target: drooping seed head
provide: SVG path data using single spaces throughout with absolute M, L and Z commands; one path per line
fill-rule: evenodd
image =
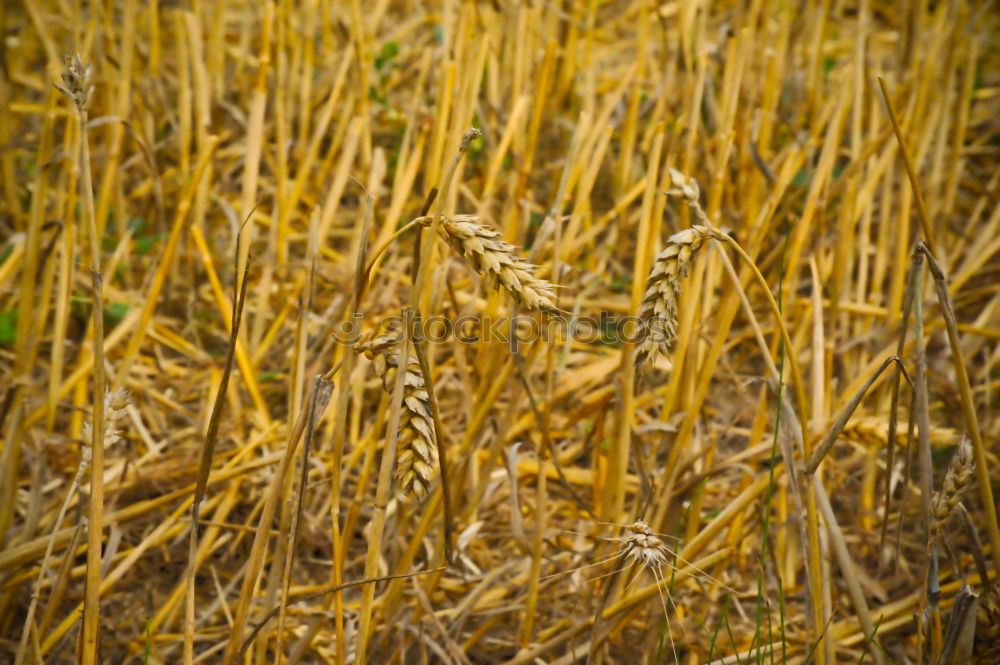
M 408 359 L 404 382 L 403 402 L 397 434 L 396 464 L 395 477 L 398 485 L 404 493 L 413 496 L 419 501 L 426 497 L 437 463 L 437 444 L 428 391 L 417 358 L 411 355 Z M 400 333 L 390 333 L 373 339 L 361 345 L 359 350 L 372 359 L 376 372 L 382 380 L 383 388 L 389 395 L 394 390 L 400 361 L 399 354 Z
M 484 277 L 496 288 L 501 288 L 528 310 L 538 310 L 553 314 L 559 311 L 555 304 L 554 288 L 552 284 L 535 276 L 536 266 L 525 261 L 515 254 L 516 247 L 503 241 L 499 232 L 481 223 L 477 215 L 455 215 L 441 218 L 438 228 L 445 241 L 468 262 L 475 272 Z
M 639 316 L 644 335 L 636 353 L 636 365 L 640 365 L 652 354 L 667 355 L 677 331 L 678 310 L 677 305 L 682 291 L 681 282 L 689 273 L 693 257 L 705 240 L 711 237 L 712 231 L 707 227 L 697 225 L 672 235 L 663 251 L 655 257 L 647 282 L 646 292 L 640 308 Z

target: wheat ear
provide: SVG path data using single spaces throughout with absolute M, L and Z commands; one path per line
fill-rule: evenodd
M 404 380 L 404 395 L 397 442 L 395 479 L 403 492 L 420 500 L 426 496 L 434 470 L 437 466 L 437 444 L 428 395 L 417 358 L 410 356 Z M 391 393 L 395 384 L 399 361 L 398 347 L 400 336 L 391 334 L 379 337 L 361 345 L 360 350 L 371 359 L 387 393 Z
M 628 526 L 630 535 L 610 539 L 622 543 L 621 553 L 626 559 L 643 567 L 654 568 L 670 565 L 669 558 L 670 552 L 666 545 L 654 533 L 646 521 L 639 520 Z
M 667 246 L 655 257 L 652 269 L 647 280 L 647 288 L 640 308 L 639 317 L 645 335 L 636 352 L 635 365 L 640 365 L 652 354 L 667 355 L 677 330 L 677 302 L 681 294 L 681 280 L 688 275 L 693 257 L 707 239 L 715 237 L 717 233 L 699 202 L 700 189 L 696 180 L 686 176 L 675 169 L 669 169 L 672 187 L 665 194 L 681 198 L 687 203 L 701 223 L 674 234 L 668 238 Z
M 636 354 L 636 364 L 640 365 L 652 354 L 667 354 L 676 334 L 678 313 L 677 303 L 681 293 L 681 280 L 688 275 L 693 257 L 705 240 L 711 237 L 712 230 L 706 226 L 697 225 L 669 236 L 667 247 L 655 257 L 653 267 L 647 280 L 646 292 L 640 308 L 639 318 L 644 330 L 644 335 Z
M 121 431 L 117 424 L 124 418 L 129 402 L 129 392 L 123 388 L 112 392 L 106 389 L 104 404 L 104 446 L 105 450 L 111 447 L 121 439 Z M 81 435 L 84 441 L 92 441 L 93 437 L 92 423 L 86 420 L 83 425 Z M 89 458 L 90 449 L 86 448 L 85 455 Z
M 455 215 L 441 218 L 438 228 L 445 241 L 468 262 L 476 273 L 484 277 L 496 288 L 503 288 L 511 297 L 528 310 L 538 310 L 552 314 L 560 312 L 555 303 L 554 286 L 547 281 L 536 277 L 537 266 L 527 262 L 515 254 L 516 247 L 502 240 L 500 232 L 481 223 L 477 215 Z
M 963 437 L 958 446 L 950 462 L 940 491 L 935 493 L 931 501 L 932 525 L 931 530 L 933 534 L 939 533 L 942 525 L 960 501 L 971 484 L 975 465 L 972 446 L 968 437 Z

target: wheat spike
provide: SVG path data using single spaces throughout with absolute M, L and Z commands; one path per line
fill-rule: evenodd
M 656 569 L 669 564 L 669 551 L 665 544 L 655 535 L 650 527 L 645 521 L 639 520 L 627 527 L 633 533 L 629 535 L 611 539 L 622 543 L 622 552 L 626 559 L 641 566 Z
M 676 334 L 677 320 L 677 302 L 681 294 L 681 280 L 688 275 L 693 257 L 706 239 L 710 238 L 716 233 L 699 202 L 700 190 L 697 181 L 684 175 L 675 169 L 669 169 L 672 187 L 666 194 L 679 197 L 687 203 L 701 223 L 674 234 L 668 239 L 667 246 L 655 258 L 647 282 L 646 292 L 640 308 L 639 318 L 643 327 L 644 337 L 637 350 L 635 364 L 640 365 L 652 354 L 667 354 Z
M 972 446 L 967 436 L 962 438 L 950 462 L 940 491 L 935 493 L 932 499 L 931 508 L 933 522 L 932 531 L 938 533 L 943 522 L 951 513 L 960 501 L 968 488 L 971 484 L 975 465 Z
M 408 362 L 404 385 L 403 407 L 400 417 L 397 445 L 395 479 L 403 492 L 420 500 L 426 496 L 434 470 L 437 465 L 437 444 L 429 400 L 418 360 L 411 355 Z M 360 350 L 371 359 L 387 393 L 391 394 L 394 388 L 399 360 L 399 336 L 391 334 L 379 337 L 361 345 Z
M 465 259 L 478 274 L 488 279 L 492 286 L 504 289 L 519 303 L 527 309 L 555 313 L 559 311 L 555 304 L 554 288 L 552 284 L 535 276 L 538 267 L 523 260 L 514 253 L 516 247 L 502 240 L 499 232 L 481 223 L 477 215 L 455 215 L 450 217 L 442 217 L 439 226 L 440 233 L 449 245 Z
M 712 232 L 708 227 L 697 225 L 670 236 L 667 246 L 654 260 L 653 267 L 647 280 L 646 292 L 641 305 L 639 317 L 645 333 L 636 354 L 636 365 L 642 364 L 650 354 L 657 353 L 666 355 L 676 334 L 677 320 L 677 302 L 681 294 L 681 280 L 688 275 L 693 257 Z
M 53 81 L 53 85 L 67 96 L 82 110 L 87 110 L 91 101 L 94 90 L 93 82 L 93 67 L 91 63 L 84 65 L 79 54 L 64 57 L 66 68 L 62 75 L 64 85 Z
M 855 415 L 845 427 L 842 433 L 842 437 L 849 440 L 857 441 L 866 445 L 880 448 L 887 445 L 888 440 L 889 418 L 871 415 L 865 416 L 859 416 Z M 956 430 L 944 427 L 932 426 L 930 433 L 931 445 L 935 447 L 948 447 L 956 445 L 960 437 Z M 907 437 L 907 430 L 905 426 L 897 428 L 896 434 L 897 444 L 905 444 Z
M 118 426 L 118 422 L 124 418 L 130 399 L 129 393 L 124 389 L 118 389 L 113 393 L 106 389 L 104 403 L 104 446 L 107 450 L 121 439 L 121 431 Z M 87 421 L 83 423 L 82 438 L 89 444 L 93 439 L 91 422 Z M 89 461 L 90 448 L 85 446 L 85 459 Z
M 978 665 L 986 665 L 1000 662 L 1000 606 L 997 602 L 995 593 L 986 593 L 978 604 L 973 657 L 973 664 Z

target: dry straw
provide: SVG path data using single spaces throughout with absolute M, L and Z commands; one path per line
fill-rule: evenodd
M 502 240 L 499 232 L 481 223 L 477 215 L 455 215 L 440 218 L 439 231 L 448 244 L 467 261 L 478 274 L 484 277 L 496 288 L 503 288 L 520 304 L 529 310 L 538 310 L 553 314 L 559 311 L 555 303 L 554 286 L 547 281 L 535 276 L 538 267 L 515 255 L 516 247 Z
M 869 632 L 848 580 L 875 575 L 880 547 L 856 547 L 844 558 L 837 542 L 865 542 L 878 513 L 910 522 L 905 505 L 878 510 L 877 489 L 907 480 L 884 455 L 886 440 L 908 442 L 913 399 L 891 404 L 884 380 L 867 383 L 902 329 L 914 334 L 906 254 L 918 239 L 945 247 L 954 272 L 921 325 L 946 331 L 953 352 L 931 344 L 929 392 L 954 383 L 963 397 L 934 410 L 969 432 L 975 464 L 967 492 L 962 464 L 924 492 L 929 528 L 940 511 L 939 541 L 967 556 L 973 531 L 950 533 L 965 503 L 976 526 L 990 531 L 994 557 L 970 583 L 981 593 L 976 662 L 999 662 L 1000 612 L 986 582 L 1000 570 L 1000 533 L 990 492 L 991 464 L 976 421 L 990 367 L 971 361 L 997 332 L 988 311 L 991 237 L 991 108 L 977 75 L 998 58 L 987 46 L 998 21 L 975 2 L 910 3 L 895 40 L 879 39 L 894 22 L 870 2 L 848 12 L 751 12 L 733 2 L 672 14 L 660 36 L 647 3 L 497 3 L 501 12 L 456 2 L 442 32 L 409 29 L 420 16 L 396 2 L 369 16 L 359 2 L 337 17 L 316 17 L 318 3 L 230 3 L 229 10 L 143 14 L 136 0 L 113 2 L 118 21 L 77 21 L 62 2 L 39 0 L 11 17 L 24 45 L 9 51 L 0 122 L 3 221 L 0 314 L 17 314 L 13 353 L 0 341 L 6 395 L 0 492 L 3 658 L 23 662 L 121 662 L 146 650 L 159 662 L 235 661 L 249 627 L 277 609 L 248 656 L 259 662 L 417 662 L 426 651 L 456 663 L 508 658 L 511 665 L 567 661 L 588 653 L 607 664 L 640 662 L 665 624 L 655 621 L 657 594 L 679 589 L 666 628 L 695 630 L 679 649 L 699 662 L 742 662 L 777 652 L 827 665 L 884 649 L 914 663 L 942 642 L 921 629 L 927 601 L 922 534 L 904 535 L 900 566 L 878 570 L 880 630 Z M 641 313 L 651 271 L 658 270 L 649 318 L 674 323 L 676 339 L 649 347 L 646 358 L 668 351 L 677 369 L 667 383 L 635 382 L 638 342 L 624 354 L 600 345 L 540 345 L 522 358 L 503 345 L 397 345 L 370 352 L 393 396 L 358 400 L 366 379 L 343 360 L 337 413 L 317 424 L 327 432 L 310 465 L 300 519 L 297 500 L 282 501 L 296 459 L 304 459 L 307 413 L 286 406 L 289 389 L 343 354 L 328 334 L 366 302 L 345 261 L 357 244 L 377 306 L 410 300 L 411 317 L 462 307 L 438 260 L 455 248 L 464 274 L 505 307 Z M 270 230 L 247 340 L 233 348 L 246 386 L 223 390 L 217 354 L 235 307 L 215 272 L 230 257 L 202 238 L 224 231 L 206 210 L 209 202 L 231 202 L 242 219 L 263 191 L 276 193 L 250 221 Z M 765 385 L 750 408 L 744 379 L 763 364 L 794 399 L 806 454 L 841 406 L 860 393 L 871 415 L 850 419 L 839 437 L 865 443 L 824 461 L 823 486 L 799 484 L 797 465 L 775 464 L 770 453 L 776 414 L 792 423 Z M 586 540 L 555 535 L 590 520 L 644 515 L 657 532 L 684 501 L 693 501 L 681 548 L 638 525 L 583 556 L 607 568 L 602 612 L 579 601 L 578 580 L 554 577 L 512 597 L 508 590 Z M 412 453 L 414 355 L 435 425 L 420 442 L 439 457 L 426 499 L 401 519 L 388 519 L 385 498 L 400 489 L 396 460 Z M 113 445 L 105 385 L 163 396 L 129 412 L 116 429 L 143 426 L 132 451 Z M 712 581 L 703 599 L 689 583 L 699 568 L 712 570 L 744 590 L 765 579 L 759 611 L 719 613 L 726 596 Z M 865 63 L 891 60 L 916 43 L 932 57 L 891 80 L 884 99 L 867 82 Z M 297 307 L 311 253 L 302 231 L 316 198 L 323 205 L 315 308 Z M 74 435 L 93 412 L 89 464 L 59 473 L 67 455 L 30 444 Z M 38 66 L 68 48 L 116 54 L 111 68 L 73 58 L 46 96 Z M 222 413 L 223 453 L 205 455 L 204 428 L 179 426 L 211 412 L 216 396 L 234 403 Z M 553 454 L 512 456 L 509 487 L 497 485 L 498 450 L 533 435 Z M 116 277 L 107 297 L 147 305 L 109 319 L 88 272 L 103 266 Z M 334 543 L 322 558 L 295 544 L 296 527 L 329 523 Z M 464 499 L 453 521 L 437 484 L 450 448 L 462 451 L 450 495 Z M 435 529 L 438 518 L 462 530 L 460 567 L 433 569 L 453 539 Z M 378 199 L 379 223 L 361 222 L 363 198 L 341 192 L 354 177 Z M 539 279 L 558 282 L 554 257 L 573 266 L 582 288 L 572 298 Z M 501 528 L 512 506 L 535 516 L 529 543 Z M 711 325 L 698 327 L 698 353 L 687 353 L 688 304 L 711 313 Z M 527 216 L 547 216 L 536 259 L 522 246 Z M 550 482 L 561 474 L 602 509 L 593 516 Z M 463 128 L 480 121 L 491 136 L 468 164 Z M 670 488 L 644 472 L 666 443 Z M 939 611 L 947 610 L 960 575 L 943 566 Z M 383 249 L 386 278 L 372 281 L 367 238 Z M 934 446 L 956 447 L 960 434 L 921 426 Z M 726 538 L 736 533 L 765 563 L 736 557 Z M 719 430 L 726 434 L 704 466 L 688 463 Z M 142 607 L 150 591 L 155 612 L 147 626 L 120 608 Z M 696 182 L 666 169 L 666 160 L 707 184 L 703 218 Z M 686 214 L 680 226 L 660 226 L 666 201 Z M 155 497 L 135 485 L 135 461 L 143 477 L 160 476 Z M 192 473 L 205 481 L 204 503 L 190 505 Z M 706 237 L 721 244 L 701 282 Z M 431 570 L 415 595 L 400 575 Z M 156 224 L 156 191 L 177 214 Z M 252 551 L 239 523 L 258 514 Z M 427 225 L 413 254 L 397 241 Z M 964 218 L 971 233 L 949 236 L 946 220 Z M 195 538 L 198 546 L 186 570 L 157 560 L 180 561 Z M 900 360 L 912 368 L 914 343 L 900 340 Z M 436 626 L 423 595 L 452 622 Z M 625 295 L 608 283 L 626 276 L 636 291 Z M 193 329 L 182 312 L 213 313 Z M 232 613 L 232 645 L 217 631 Z M 777 603 L 777 584 L 802 590 Z M 784 82 L 804 81 L 789 105 Z M 150 118 L 175 119 L 162 137 Z M 658 94 L 661 80 L 691 94 Z M 811 384 L 799 381 L 798 362 L 812 370 Z M 661 57 L 679 39 L 683 58 Z M 450 388 L 434 397 L 439 369 Z M 365 443 L 384 436 L 384 457 Z M 718 45 L 721 57 L 690 60 Z M 221 102 L 245 113 L 211 113 Z M 448 444 L 441 421 L 458 426 Z M 776 634 L 781 607 L 789 630 Z M 422 221 L 398 227 L 416 209 Z M 677 425 L 663 442 L 661 422 Z
M 94 93 L 92 64 L 83 65 L 79 54 L 65 59 L 66 68 L 62 76 L 65 85 L 54 83 L 55 87 L 70 98 L 76 107 L 79 124 L 78 148 L 80 180 L 81 220 L 87 230 L 91 266 L 92 310 L 93 333 L 91 338 L 93 358 L 93 426 L 89 432 L 92 438 L 92 459 L 90 463 L 90 498 L 88 526 L 86 577 L 80 646 L 78 661 L 84 665 L 93 665 L 99 661 L 100 619 L 100 592 L 102 573 L 102 557 L 104 493 L 105 406 L 104 327 L 103 284 L 99 227 L 95 210 L 88 132 L 89 107 Z
M 402 491 L 420 500 L 426 496 L 437 461 L 437 444 L 428 394 L 417 358 L 410 356 L 404 382 L 403 408 L 400 417 L 397 446 L 395 478 Z M 399 336 L 390 334 L 378 337 L 361 345 L 360 350 L 371 359 L 387 393 L 391 394 L 395 384 L 399 361 Z
M 60 508 L 38 573 L 23 627 L 21 640 L 14 661 L 15 665 L 21 665 L 26 657 L 29 631 L 35 629 L 34 618 L 40 599 L 42 585 L 47 575 L 48 563 L 52 556 L 55 544 L 55 535 L 60 531 L 68 509 L 77 489 L 83 480 L 93 456 L 91 446 L 93 439 L 93 425 L 88 421 L 83 424 L 82 433 L 84 444 L 81 448 L 81 459 L 75 476 Z M 104 448 L 109 449 L 121 439 L 122 431 L 117 424 L 124 418 L 129 402 L 129 394 L 124 388 L 112 392 L 106 390 L 104 402 Z

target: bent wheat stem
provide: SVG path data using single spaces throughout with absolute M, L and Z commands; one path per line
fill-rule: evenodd
M 83 65 L 79 56 L 66 57 L 66 71 L 62 74 L 65 86 L 58 83 L 53 84 L 74 102 L 79 122 L 79 140 L 78 151 L 81 175 L 80 179 L 82 214 L 89 236 L 92 291 L 93 394 L 92 457 L 90 468 L 90 502 L 86 578 L 82 639 L 78 656 L 82 665 L 94 665 L 98 659 L 99 643 L 100 598 L 104 488 L 103 484 L 105 422 L 104 405 L 105 396 L 103 279 L 101 272 L 100 240 L 96 218 L 87 131 L 89 106 L 94 92 L 92 64 Z

